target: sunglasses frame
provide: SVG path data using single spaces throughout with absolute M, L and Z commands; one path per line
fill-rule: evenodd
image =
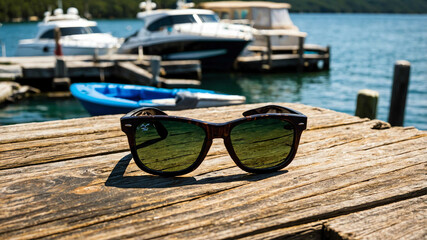
M 168 115 L 157 108 L 145 107 L 133 110 L 120 119 L 122 132 L 126 133 L 133 158 L 138 167 L 142 170 L 151 174 L 169 177 L 181 175 L 188 173 L 198 168 L 205 158 L 212 144 L 213 138 L 223 138 L 224 144 L 230 156 L 237 166 L 243 170 L 252 173 L 267 173 L 279 170 L 290 164 L 297 152 L 302 132 L 306 129 L 307 123 L 307 118 L 304 114 L 292 109 L 276 105 L 270 105 L 250 110 L 243 113 L 245 117 L 222 123 L 213 123 L 184 117 L 172 116 Z M 154 170 L 149 168 L 144 165 L 138 156 L 136 145 L 136 129 L 142 122 L 154 122 L 157 120 L 164 120 L 182 122 L 199 126 L 205 131 L 205 137 L 203 145 L 197 158 L 192 165 L 185 169 L 179 171 L 167 172 Z M 275 166 L 267 168 L 250 168 L 241 163 L 233 148 L 230 134 L 233 128 L 238 125 L 245 122 L 258 120 L 260 119 L 278 119 L 288 121 L 293 127 L 294 133 L 294 137 L 291 151 L 283 162 Z

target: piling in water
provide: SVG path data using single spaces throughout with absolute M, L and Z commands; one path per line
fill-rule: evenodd
M 394 70 L 393 83 L 388 122 L 393 126 L 403 126 L 404 120 L 405 109 L 407 93 L 409 83 L 410 69 L 410 62 L 404 60 L 400 60 L 395 63 Z
M 357 101 L 357 103 L 355 115 L 359 117 L 364 118 L 375 119 L 377 114 L 377 107 L 379 95 L 380 94 L 376 91 L 367 89 L 363 89 L 358 92 Z

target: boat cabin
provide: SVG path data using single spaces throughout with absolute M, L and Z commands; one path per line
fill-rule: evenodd
M 219 18 L 214 12 L 209 10 L 187 9 L 180 10 L 158 10 L 147 12 L 142 12 L 138 13 L 137 17 L 144 23 L 142 28 L 152 32 L 159 31 L 171 26 L 179 24 L 203 23 L 214 22 L 219 22 Z
M 41 39 L 54 39 L 54 31 L 57 26 L 60 30 L 62 36 L 98 33 L 102 33 L 100 29 L 97 26 L 96 22 L 91 21 L 81 18 L 78 14 L 78 10 L 72 7 L 68 9 L 66 14 L 64 14 L 62 9 L 55 9 L 54 14 L 50 16 L 50 12 L 47 12 L 46 11 L 44 21 L 38 24 L 39 30 L 36 38 Z
M 205 2 L 200 4 L 201 8 L 212 10 L 217 13 L 222 20 L 227 20 L 233 23 L 247 24 L 257 29 L 298 29 L 293 23 L 290 18 L 288 10 L 291 6 L 290 4 L 284 3 L 257 1 L 252 1 L 248 2 L 244 1 L 221 1 L 217 2 Z

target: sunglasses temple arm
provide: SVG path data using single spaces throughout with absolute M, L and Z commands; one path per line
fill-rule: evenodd
M 160 110 L 156 108 L 150 107 L 144 107 L 140 108 L 133 110 L 125 115 L 123 118 L 135 116 L 144 116 L 167 115 L 167 114 Z M 156 122 L 153 124 L 156 129 L 157 132 L 162 139 L 164 139 L 167 137 L 168 133 L 167 129 L 159 122 Z
M 168 136 L 168 132 L 166 128 L 159 122 L 155 122 L 154 124 L 154 128 L 155 127 L 157 132 L 162 139 L 164 139 Z
M 140 116 L 144 116 L 161 115 L 167 115 L 166 113 L 156 108 L 150 107 L 144 107 L 140 108 L 133 110 L 125 115 L 124 117 Z
M 289 113 L 294 114 L 303 115 L 303 114 L 295 110 L 288 108 L 276 105 L 269 105 L 267 106 L 262 107 L 254 109 L 253 109 L 243 112 L 243 116 L 245 116 L 245 117 L 257 114 L 276 113 Z

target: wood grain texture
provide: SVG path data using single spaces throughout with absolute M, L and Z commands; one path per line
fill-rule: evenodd
M 128 150 L 127 141 L 124 134 L 120 129 L 120 123 L 119 119 L 122 115 L 116 115 L 112 116 L 107 116 L 57 121 L 53 121 L 45 123 L 34 123 L 13 125 L 0 127 L 0 158 L 5 160 L 0 162 L 0 169 L 10 168 L 32 164 L 37 164 L 72 159 L 80 157 L 98 155 L 98 154 L 124 151 Z M 168 114 L 182 116 L 216 122 L 223 122 L 242 117 L 241 113 L 252 108 L 265 105 L 266 104 L 257 104 L 255 105 L 241 105 L 229 107 L 215 108 L 209 108 L 206 112 L 195 110 L 188 110 L 173 112 L 169 110 Z M 315 108 L 311 108 L 313 112 L 309 117 L 309 127 L 314 129 L 319 128 L 325 128 L 339 124 L 344 125 L 367 121 L 362 119 L 344 114 L 338 114 L 332 111 Z M 289 106 L 308 112 L 310 107 L 294 104 Z M 335 117 L 334 122 L 329 123 L 325 118 L 332 115 Z
M 378 207 L 364 211 L 343 216 L 326 223 L 327 236 L 330 238 L 341 239 L 425 239 L 427 236 L 427 196 L 422 196 Z
M 427 194 L 427 133 L 413 128 L 392 128 L 377 130 L 371 129 L 379 121 L 371 121 L 328 110 L 296 104 L 282 104 L 296 109 L 308 115 L 309 129 L 303 133 L 299 150 L 293 162 L 284 170 L 270 174 L 249 174 L 236 167 L 226 151 L 221 140 L 216 140 L 203 164 L 192 173 L 177 178 L 165 178 L 149 175 L 141 171 L 131 159 L 125 136 L 119 131 L 119 115 L 84 119 L 13 125 L 11 129 L 0 127 L 0 203 L 0 239 L 60 238 L 109 239 L 113 238 L 164 239 L 320 239 L 331 236 L 324 226 L 338 232 L 358 234 L 358 230 L 369 237 L 362 225 L 362 218 L 354 218 L 355 226 L 353 230 L 351 214 L 366 214 L 361 216 L 374 217 L 373 210 L 408 201 L 414 201 L 412 213 L 422 214 L 425 208 L 420 202 Z M 241 116 L 241 112 L 264 104 L 167 112 L 171 114 L 216 122 L 227 121 Z M 411 221 L 409 217 L 402 216 L 403 220 L 418 230 L 422 221 Z M 381 231 L 381 225 L 371 224 L 373 230 Z M 378 210 L 377 213 L 392 214 L 392 210 Z

